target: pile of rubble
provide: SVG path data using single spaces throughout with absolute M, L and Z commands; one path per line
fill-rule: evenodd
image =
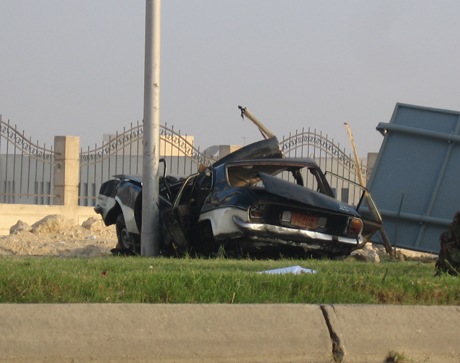
M 91 218 L 85 221 L 81 226 L 70 220 L 60 215 L 50 215 L 30 226 L 20 220 L 10 230 L 10 235 L 0 237 L 0 255 L 5 256 L 54 256 L 77 257 L 98 257 L 111 255 L 110 250 L 114 248 L 117 242 L 115 226 L 106 227 L 100 219 Z
M 350 259 L 355 259 L 359 261 L 372 262 L 380 262 L 384 258 L 388 259 L 389 257 L 385 250 L 384 246 L 379 244 L 367 243 L 364 248 L 359 250 L 353 251 L 348 258 Z M 437 255 L 404 249 L 396 249 L 396 259 L 400 261 L 413 260 L 419 260 L 427 262 L 435 262 L 438 257 Z

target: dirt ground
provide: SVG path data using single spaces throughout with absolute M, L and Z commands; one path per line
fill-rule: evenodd
M 117 241 L 115 227 L 114 225 L 106 227 L 100 219 L 89 219 L 81 225 L 76 225 L 74 221 L 68 220 L 61 216 L 53 215 L 45 218 L 31 226 L 19 222 L 10 231 L 11 234 L 7 236 L 0 236 L 0 255 L 5 256 L 45 256 L 80 257 L 90 257 L 107 256 L 111 255 L 110 249 L 115 248 Z

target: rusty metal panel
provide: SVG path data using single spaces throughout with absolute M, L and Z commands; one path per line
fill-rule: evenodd
M 368 186 L 378 206 L 384 220 L 384 228 L 392 244 L 397 246 L 425 252 L 439 253 L 439 235 L 448 229 L 454 215 L 460 208 L 460 134 L 460 112 L 429 108 L 397 103 L 390 123 L 380 123 L 377 128 L 385 137 L 369 181 Z

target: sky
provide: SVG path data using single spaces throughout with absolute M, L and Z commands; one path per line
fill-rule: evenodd
M 241 119 L 237 105 L 245 106 L 271 131 L 281 139 L 303 129 L 321 132 L 352 153 L 345 123 L 350 124 L 359 155 L 379 151 L 384 137 L 375 129 L 380 122 L 390 122 L 396 102 L 459 111 L 460 2 L 443 0 L 335 0 L 162 0 L 161 9 L 160 122 L 195 137 L 195 145 L 201 149 L 218 144 L 244 145 L 261 139 L 260 133 L 250 121 Z M 34 141 L 51 146 L 55 135 L 79 136 L 82 148 L 100 145 L 104 134 L 113 134 L 143 119 L 145 28 L 145 0 L 1 0 L 0 8 L 0 115 Z

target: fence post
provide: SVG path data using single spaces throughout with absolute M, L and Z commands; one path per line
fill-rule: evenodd
M 79 137 L 67 136 L 55 136 L 54 141 L 55 160 L 54 175 L 53 205 L 62 205 L 74 208 L 78 207 L 78 194 L 79 172 L 79 156 L 80 142 Z

